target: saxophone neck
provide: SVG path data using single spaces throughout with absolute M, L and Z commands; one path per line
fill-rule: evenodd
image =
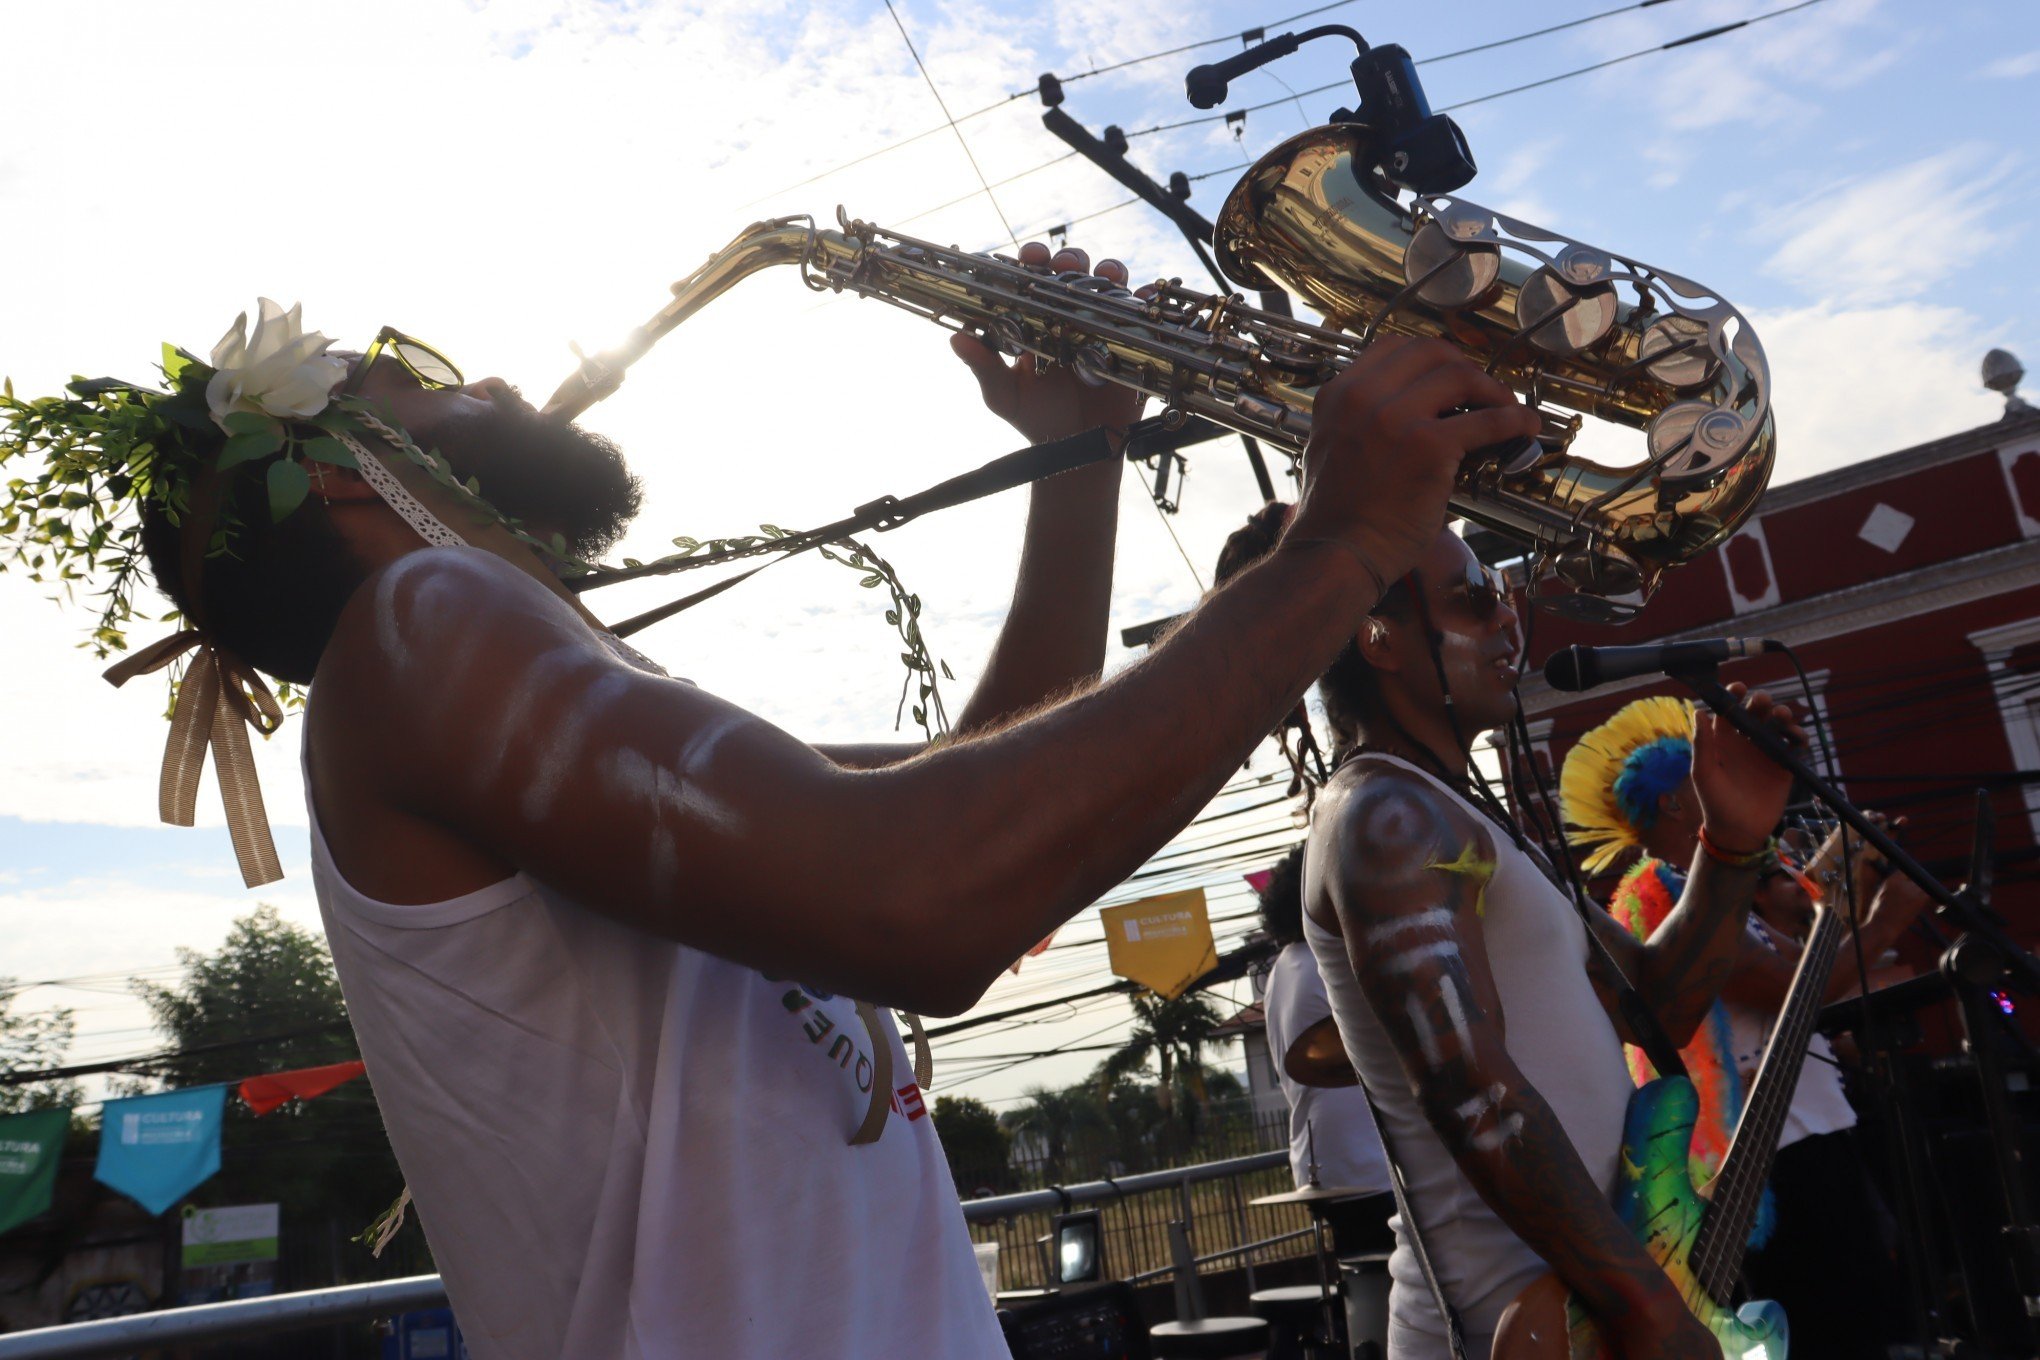
M 779 218 L 752 224 L 695 271 L 671 286 L 672 299 L 619 346 L 596 355 L 580 355 L 580 365 L 551 395 L 541 412 L 542 418 L 565 423 L 613 393 L 622 383 L 626 370 L 662 337 L 748 276 L 775 265 L 803 265 L 819 250 L 842 243 L 837 232 L 818 232 L 809 218 Z

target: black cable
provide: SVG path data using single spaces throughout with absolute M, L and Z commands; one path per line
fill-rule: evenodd
M 955 118 L 949 110 L 897 13 L 891 0 L 885 0 L 886 7 L 924 80 L 953 132 L 984 192 L 1005 227 L 1016 250 L 1019 246 L 1019 242 L 997 201 Z
M 749 201 L 745 207 L 808 185 L 827 177 L 938 134 L 947 128 L 976 119 L 1022 99 L 1036 95 L 1042 88 L 1039 82 L 1034 86 L 1011 93 L 982 107 L 956 117 L 945 125 L 933 127 L 813 174 L 807 178 Z M 1247 34 L 1256 30 L 1249 29 L 1241 32 L 1148 54 L 1088 70 L 1071 76 L 1058 78 L 1064 85 L 1165 57 L 1177 55 L 1221 42 L 1244 40 Z M 1335 3 L 1327 4 L 1263 24 L 1260 29 L 1276 27 L 1353 3 L 1358 0 L 1335 0 Z M 1645 4 L 1664 3 L 1666 0 L 1644 0 Z M 1023 171 L 1022 176 L 1034 171 Z M 1033 169 L 1043 169 L 1045 165 Z
M 0 1072 L 0 1087 L 104 1073 L 120 1072 L 159 1066 L 188 1057 L 255 1046 L 352 1031 L 351 1024 L 345 1020 L 331 1024 L 157 1052 L 138 1056 L 57 1068 Z
M 1822 0 L 1802 0 L 1798 3 L 1779 10 L 1707 29 L 1667 42 L 1535 81 L 1437 108 L 1433 112 L 1444 113 L 1567 80 L 1648 55 L 1700 42 L 1818 4 Z M 1239 109 L 1162 124 L 1124 134 L 1129 139 L 1224 120 L 1289 102 L 1288 96 Z M 1539 30 L 1463 51 L 1414 61 L 1419 66 L 1532 38 L 1550 30 Z M 1301 92 L 1304 97 L 1350 86 L 1350 82 L 1343 79 Z M 1575 22 L 1576 25 L 1627 11 L 1613 10 Z
M 1335 0 L 1329 3 L 1281 18 L 1268 21 L 1254 28 L 1199 41 L 1090 69 L 1071 76 L 1059 77 L 1060 83 L 1066 86 L 1077 81 L 1117 71 L 1158 59 L 1182 54 L 1221 43 L 1235 41 L 1248 43 L 1250 34 L 1259 33 L 1352 4 L 1358 0 Z M 1010 95 L 1008 99 L 1017 99 L 1036 93 L 1039 86 Z M 1646 0 L 1646 3 L 1661 3 L 1665 0 Z

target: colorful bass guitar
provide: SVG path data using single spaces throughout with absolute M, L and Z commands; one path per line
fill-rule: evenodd
M 1720 1343 L 1725 1360 L 1786 1360 L 1789 1329 L 1783 1309 L 1773 1301 L 1751 1301 L 1734 1310 L 1728 1305 L 1829 978 L 1848 928 L 1841 913 L 1825 910 L 1817 895 L 1814 925 L 1775 1025 L 1728 1152 L 1705 1199 L 1689 1178 L 1689 1146 L 1699 1107 L 1697 1091 L 1686 1077 L 1662 1077 L 1641 1087 L 1628 1103 L 1614 1208 L 1675 1285 L 1687 1306 Z M 1556 1274 L 1542 1276 L 1513 1301 L 1500 1322 L 1492 1353 L 1495 1360 L 1604 1360 L 1612 1354 L 1586 1312 Z M 1805 871 L 1809 883 L 1832 880 L 1833 838 Z

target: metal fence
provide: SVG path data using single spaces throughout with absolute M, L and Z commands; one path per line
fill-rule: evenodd
M 1286 1150 L 1267 1150 L 1240 1157 L 969 1201 L 962 1206 L 974 1240 L 1000 1242 L 1000 1286 L 1007 1289 L 1042 1288 L 1051 1277 L 1038 1241 L 1064 1206 L 1100 1205 L 1106 1229 L 1106 1269 L 1114 1276 L 1146 1280 L 1171 1274 L 1167 1224 L 1179 1220 L 1187 1226 L 1200 1269 L 1247 1265 L 1302 1253 L 1308 1219 L 1295 1206 L 1257 1207 L 1246 1203 L 1253 1195 L 1290 1187 Z M 378 1317 L 446 1304 L 441 1277 L 429 1275 L 176 1309 L 0 1336 L 0 1360 L 88 1360 L 168 1347 L 187 1347 Z

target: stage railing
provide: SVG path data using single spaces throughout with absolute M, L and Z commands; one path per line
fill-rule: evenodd
M 1250 1273 L 1254 1254 L 1286 1243 L 1299 1234 L 1284 1230 L 1248 1239 L 1250 1219 L 1280 1213 L 1306 1221 L 1292 1205 L 1277 1210 L 1246 1205 L 1249 1179 L 1267 1180 L 1270 1189 L 1288 1188 L 1287 1152 L 1272 1151 L 1231 1159 L 965 1202 L 963 1214 L 980 1240 L 1001 1240 L 1001 1288 L 1041 1287 L 1047 1282 L 1046 1263 L 1034 1237 L 1020 1237 L 1067 1206 L 1107 1204 L 1107 1261 L 1115 1276 L 1150 1278 L 1169 1273 L 1166 1224 L 1170 1216 L 1207 1238 L 1199 1265 L 1244 1255 Z M 88 1360 L 171 1347 L 185 1347 L 392 1315 L 447 1304 L 440 1276 L 431 1275 L 194 1306 L 0 1335 L 0 1360 Z M 1154 1216 L 1133 1209 L 1164 1198 L 1160 1256 L 1148 1262 L 1143 1242 Z M 1208 1240 L 1226 1228 L 1235 1235 L 1228 1245 Z

